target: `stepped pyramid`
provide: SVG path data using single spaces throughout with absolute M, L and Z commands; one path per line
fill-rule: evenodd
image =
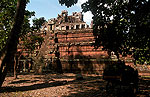
M 106 51 L 102 51 L 101 48 L 100 48 L 96 50 L 92 45 L 94 42 L 94 37 L 92 31 L 93 31 L 83 20 L 83 16 L 81 12 L 77 13 L 77 12 L 72 13 L 72 15 L 68 16 L 68 12 L 66 11 L 62 11 L 62 12 L 57 18 L 53 18 L 44 24 L 41 30 L 41 33 L 43 33 L 44 41 L 41 46 L 41 48 L 37 51 L 39 51 L 35 59 L 38 60 L 36 64 L 38 64 L 37 67 L 38 70 L 43 64 L 46 64 L 47 60 L 51 60 L 53 64 L 53 67 L 55 67 L 55 61 L 58 57 L 61 62 L 63 69 L 67 71 L 79 71 L 84 69 L 84 67 L 86 67 L 88 68 L 84 70 L 87 70 L 92 67 L 93 67 L 93 64 L 97 65 L 98 64 L 97 61 L 98 57 L 107 57 L 107 53 Z M 43 63 L 40 63 L 40 60 L 43 59 Z M 89 65 L 90 66 L 85 66 L 85 64 Z M 59 55 L 57 57 L 57 51 Z M 100 68 L 100 66 L 97 67 Z
M 108 56 L 107 51 L 103 51 L 102 48 L 104 47 L 100 47 L 96 50 L 93 45 L 94 43 L 94 39 L 92 27 L 92 22 L 90 28 L 83 20 L 83 16 L 81 12 L 73 12 L 72 15 L 68 15 L 68 12 L 64 10 L 61 14 L 58 14 L 57 18 L 53 18 L 48 20 L 42 27 L 40 33 L 37 33 L 44 38 L 44 41 L 39 49 L 36 49 L 34 54 L 33 54 L 35 62 L 36 69 L 39 70 L 44 67 L 44 66 L 50 62 L 52 63 L 52 66 L 55 71 L 57 63 L 58 62 L 55 61 L 59 59 L 62 65 L 62 67 L 63 71 L 68 72 L 81 72 L 85 73 L 88 72 L 92 73 L 93 72 L 98 73 L 102 73 L 105 64 L 109 64 Z

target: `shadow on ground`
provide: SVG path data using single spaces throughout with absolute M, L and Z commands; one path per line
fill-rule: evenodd
M 66 84 L 66 82 L 64 81 L 57 81 L 50 83 L 46 83 L 36 84 L 28 86 L 17 87 L 13 86 L 7 87 L 2 87 L 2 88 L 0 92 L 0 93 L 5 92 L 10 92 L 23 91 L 27 91 L 41 89 L 51 87 L 61 86 L 62 85 Z
M 139 90 L 136 94 L 132 94 L 134 93 L 130 91 L 132 90 L 123 88 L 120 90 L 114 90 L 108 93 L 107 91 L 106 93 L 106 87 L 105 89 L 106 83 L 105 81 L 86 82 L 84 82 L 82 86 L 83 87 L 78 87 L 79 83 L 78 85 L 73 85 L 75 86 L 70 88 L 73 89 L 77 89 L 72 93 L 69 94 L 71 95 L 65 96 L 62 97 L 83 97 L 81 96 L 88 97 L 150 97 L 150 78 L 140 78 L 139 85 Z M 94 83 L 99 83 L 97 84 L 99 88 L 98 90 L 92 89 L 88 89 L 89 87 L 96 87 L 96 84 Z M 84 91 L 79 91 L 81 90 L 86 90 Z M 88 87 L 87 90 L 86 87 L 87 87 Z
M 35 77 L 35 79 L 34 80 L 24 79 L 18 79 L 17 81 L 13 81 L 8 84 L 20 84 L 33 83 L 32 85 L 26 86 L 7 86 L 3 87 L 0 89 L 0 93 L 6 93 L 20 91 L 22 92 L 27 91 L 40 89 L 53 87 L 69 85 L 69 86 L 66 88 L 70 90 L 69 93 L 69 95 L 63 96 L 61 97 L 83 97 L 81 96 L 88 97 L 135 97 L 149 97 L 150 95 L 150 78 L 140 78 L 139 85 L 139 92 L 135 95 L 134 96 L 127 93 L 129 93 L 129 90 L 125 91 L 126 90 L 118 90 L 116 94 L 115 92 L 117 91 L 113 91 L 108 93 L 106 91 L 105 85 L 106 87 L 106 81 L 102 80 L 103 79 L 99 76 L 84 76 L 84 80 L 74 80 L 75 76 L 59 75 L 56 75 L 58 74 L 50 76 L 46 75 Z M 35 83 L 34 85 L 34 82 L 39 82 L 37 81 L 42 80 L 42 82 L 40 83 Z M 67 80 L 65 79 L 74 79 L 72 80 Z M 61 80 L 64 79 L 66 80 Z
M 76 84 L 89 81 L 93 79 L 94 78 L 95 80 L 95 77 L 92 78 L 92 77 L 86 79 L 81 81 L 77 80 L 75 80 L 75 76 L 69 76 L 58 74 L 50 76 L 46 75 L 35 77 L 35 81 L 33 77 L 32 80 L 26 79 L 21 79 L 21 78 L 14 81 L 13 80 L 9 83 L 7 84 L 12 84 L 14 85 L 2 87 L 0 90 L 0 93 L 8 92 L 12 92 L 21 91 L 19 92 L 34 90 L 46 88 L 52 87 L 61 86 L 69 84 Z M 33 83 L 32 85 L 26 86 L 17 86 L 20 84 L 25 84 L 28 83 Z M 37 84 L 38 83 L 33 84 L 35 83 L 33 82 L 41 82 Z M 67 79 L 73 79 L 69 81 Z

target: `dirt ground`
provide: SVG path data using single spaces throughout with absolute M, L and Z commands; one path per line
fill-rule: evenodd
M 0 97 L 84 97 L 112 97 L 114 96 L 116 97 L 119 95 L 115 93 L 106 92 L 106 84 L 107 82 L 102 79 L 102 76 L 94 74 L 83 75 L 84 79 L 82 80 L 76 80 L 76 74 L 70 73 L 65 73 L 63 74 L 45 74 L 41 75 L 27 74 L 18 75 L 18 79 L 14 79 L 11 75 L 7 76 L 4 83 L 3 84 L 2 88 L 0 90 Z M 139 85 L 139 92 L 135 95 L 133 96 L 138 97 L 146 97 L 150 96 L 150 77 L 142 77 L 144 78 L 140 78 Z M 123 90 L 119 90 L 119 91 L 123 91 L 119 96 L 120 97 L 129 97 L 128 92 Z

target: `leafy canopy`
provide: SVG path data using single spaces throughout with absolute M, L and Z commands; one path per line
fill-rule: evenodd
M 32 30 L 39 30 L 41 28 L 43 23 L 46 22 L 45 18 L 43 17 L 39 17 L 41 18 L 35 18 L 32 20 L 33 22 Z
M 93 15 L 93 31 L 95 38 L 95 47 L 103 46 L 103 50 L 114 51 L 117 55 L 121 54 L 123 55 L 132 54 L 135 59 L 138 62 L 142 64 L 146 63 L 150 64 L 150 58 L 149 60 L 150 54 L 150 35 L 149 31 L 150 25 L 150 1 L 148 0 L 89 0 L 83 4 L 82 5 L 83 12 L 91 11 Z M 59 0 L 60 3 L 65 5 L 68 7 L 77 3 L 78 0 Z
M 59 0 L 59 3 L 62 5 L 66 5 L 64 6 L 70 7 L 78 2 L 78 0 Z
M 7 42 L 10 35 L 10 32 L 12 28 L 14 22 L 14 18 L 16 11 L 17 0 L 1 0 L 0 3 L 0 51 L 4 48 Z M 35 15 L 35 11 L 31 12 L 27 10 L 25 10 L 24 16 L 24 20 L 21 31 L 20 36 L 19 34 L 20 39 L 24 41 L 24 42 L 23 46 L 28 49 L 33 50 L 35 49 L 35 42 L 39 42 L 37 43 L 41 44 L 43 40 L 44 39 L 39 36 L 35 35 L 31 36 L 30 37 L 32 41 L 29 41 L 28 36 L 29 38 L 28 34 L 29 32 L 33 32 L 35 29 L 39 29 L 45 20 L 43 17 L 38 19 L 34 19 L 33 21 L 33 25 L 31 28 L 30 22 L 30 18 Z
M 10 30 L 11 30 L 13 22 L 13 18 L 11 17 L 14 17 L 16 10 L 16 4 L 17 4 L 16 0 L 0 0 L 0 50 L 4 47 L 8 38 Z
M 103 46 L 105 50 L 108 50 L 113 51 L 117 54 L 121 54 L 123 55 L 130 54 L 132 53 L 135 59 L 139 62 L 143 64 L 143 62 L 145 62 L 149 63 L 150 61 L 149 56 L 150 58 L 150 49 L 149 51 L 150 45 L 150 35 L 149 31 L 150 25 L 150 4 L 149 0 L 88 0 L 87 2 L 82 5 L 83 10 L 84 12 L 89 11 L 91 11 L 93 15 L 93 32 L 95 36 L 95 45 L 96 47 Z

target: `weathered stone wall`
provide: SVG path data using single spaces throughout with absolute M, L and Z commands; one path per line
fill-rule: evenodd
M 94 39 L 92 31 L 92 29 L 81 29 L 79 30 L 69 30 L 63 31 L 59 30 L 55 31 L 55 33 L 51 34 L 51 38 L 48 38 L 50 39 L 46 41 L 50 41 L 51 44 L 48 46 L 52 53 L 47 55 L 53 58 L 53 68 L 56 69 L 55 56 L 54 52 L 56 48 L 56 43 L 54 43 L 55 34 L 56 32 L 57 34 L 58 41 L 57 45 L 59 46 L 60 58 L 61 63 L 64 71 L 67 72 L 73 72 L 90 73 L 102 73 L 103 69 L 103 66 L 104 68 L 105 64 L 108 64 L 108 58 L 107 51 L 103 51 L 101 47 L 99 49 L 95 49 L 92 45 L 94 43 Z

